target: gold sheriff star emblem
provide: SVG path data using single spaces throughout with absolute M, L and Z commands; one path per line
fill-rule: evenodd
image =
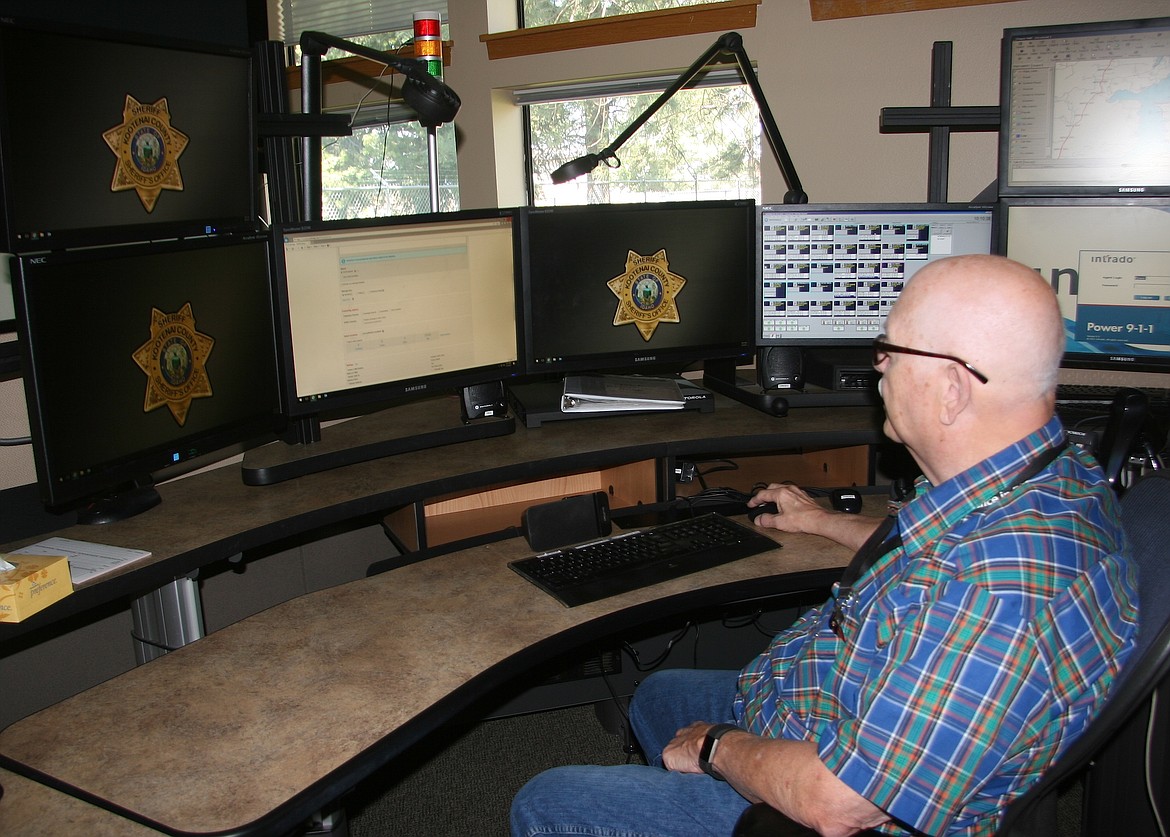
M 150 339 L 133 353 L 133 359 L 148 379 L 143 411 L 148 412 L 164 405 L 168 407 L 174 419 L 180 426 L 184 424 L 193 399 L 212 396 L 212 390 L 205 366 L 214 344 L 214 338 L 196 331 L 191 305 L 187 303 L 177 312 L 169 314 L 152 308 Z
M 641 255 L 631 250 L 627 253 L 626 272 L 608 281 L 607 285 L 618 299 L 613 325 L 618 326 L 633 322 L 645 341 L 649 341 L 660 322 L 676 323 L 681 321 L 675 298 L 686 283 L 686 279 L 669 271 L 666 250 L 661 250 L 650 256 Z
M 110 189 L 114 192 L 134 189 L 147 212 L 152 212 L 162 189 L 182 191 L 184 187 L 177 161 L 189 142 L 187 136 L 170 125 L 171 116 L 166 98 L 162 98 L 151 104 L 142 104 L 128 94 L 125 100 L 122 123 L 104 132 L 103 138 L 116 157 L 117 161 Z

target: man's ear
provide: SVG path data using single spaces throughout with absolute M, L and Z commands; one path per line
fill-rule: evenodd
M 943 373 L 944 379 L 939 409 L 939 420 L 945 425 L 953 425 L 962 413 L 970 407 L 972 395 L 972 377 L 969 372 L 958 364 L 950 363 L 945 366 Z

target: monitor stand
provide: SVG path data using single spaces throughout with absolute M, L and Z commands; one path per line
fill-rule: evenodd
M 808 385 L 803 389 L 787 389 L 765 390 L 756 382 L 738 375 L 734 361 L 708 361 L 704 367 L 703 386 L 773 416 L 786 416 L 790 408 L 840 406 L 870 406 L 880 404 L 880 399 L 876 387 L 856 390 L 834 390 Z
M 293 445 L 275 442 L 247 451 L 241 467 L 244 484 L 256 486 L 269 485 L 311 474 L 381 458 L 453 444 L 511 434 L 517 429 L 515 419 L 510 416 L 493 417 L 462 421 L 458 397 L 435 398 L 394 406 L 376 413 L 340 422 L 322 429 L 319 441 L 304 441 Z
M 134 486 L 88 503 L 77 510 L 77 524 L 82 525 L 100 525 L 115 522 L 135 516 L 156 506 L 161 502 L 161 496 L 152 484 Z

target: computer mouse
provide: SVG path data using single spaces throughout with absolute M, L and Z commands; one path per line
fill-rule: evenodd
M 853 489 L 835 489 L 830 494 L 830 503 L 833 509 L 842 512 L 853 514 L 859 513 L 862 508 L 862 498 L 859 492 Z
M 777 504 L 773 502 L 766 502 L 754 507 L 748 507 L 747 512 L 749 520 L 753 522 L 762 514 L 776 514 L 778 510 Z

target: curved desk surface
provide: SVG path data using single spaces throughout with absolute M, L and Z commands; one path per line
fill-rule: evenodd
M 295 599 L 253 616 L 12 725 L 0 734 L 0 765 L 170 833 L 278 833 L 296 826 L 442 723 L 520 673 L 589 642 L 666 615 L 749 598 L 824 589 L 840 574 L 849 552 L 817 537 L 784 535 L 783 548 L 669 582 L 574 608 L 564 607 L 508 569 L 507 561 L 532 553 L 520 538 L 444 555 Z
M 588 643 L 666 616 L 758 597 L 826 589 L 838 575 L 850 554 L 819 537 L 784 535 L 782 549 L 584 606 L 567 609 L 509 570 L 506 562 L 532 553 L 519 537 L 433 557 L 378 575 L 300 597 L 255 615 L 11 725 L 0 734 L 0 819 L 5 825 L 59 815 L 96 833 L 140 833 L 109 809 L 162 832 L 207 834 L 278 833 L 292 829 L 437 727 L 518 675 Z M 163 485 L 164 504 L 149 513 L 99 530 L 104 542 L 153 550 L 149 562 L 75 593 L 61 602 L 69 613 L 144 591 L 199 566 L 321 526 L 450 492 L 643 459 L 717 452 L 728 454 L 867 444 L 881 439 L 871 409 L 807 409 L 780 420 L 722 399 L 713 414 L 663 414 L 565 422 L 495 438 L 356 465 L 272 486 L 246 487 L 233 467 Z M 346 434 L 383 433 L 445 419 L 455 402 L 427 402 L 347 428 Z M 54 534 L 98 540 L 93 529 L 78 528 Z M 54 606 L 29 622 L 50 625 Z
M 226 466 L 159 485 L 162 504 L 133 518 L 101 526 L 75 526 L 48 534 L 150 551 L 152 556 L 77 587 L 72 595 L 20 623 L 0 623 L 0 644 L 112 601 L 137 597 L 212 563 L 344 521 L 385 512 L 426 498 L 503 484 L 527 482 L 576 470 L 602 468 L 639 460 L 718 453 L 729 454 L 873 444 L 882 440 L 880 414 L 869 407 L 805 408 L 779 419 L 716 395 L 716 409 L 708 413 L 686 411 L 562 421 L 527 430 L 521 423 L 513 434 L 395 455 L 266 486 L 245 486 L 239 467 Z M 414 402 L 325 429 L 316 449 L 347 446 L 418 433 L 459 423 L 458 399 L 453 397 Z M 278 442 L 249 452 L 248 457 L 297 457 L 301 449 Z M 42 536 L 0 546 L 2 553 L 39 540 Z

